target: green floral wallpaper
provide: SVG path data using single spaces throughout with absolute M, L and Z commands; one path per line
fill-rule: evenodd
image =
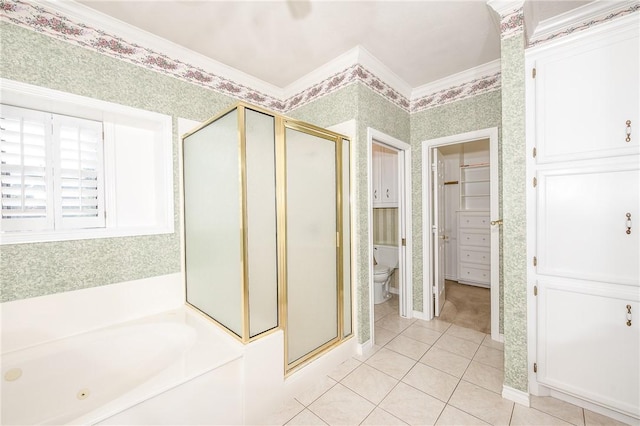
M 1 57 L 0 64 L 0 77 L 171 115 L 174 119 L 174 179 L 176 207 L 178 203 L 177 149 L 178 145 L 177 117 L 203 121 L 233 103 L 233 99 L 163 75 L 37 33 L 5 22 L 0 22 Z M 174 234 L 163 235 L 27 244 L 2 245 L 0 260 L 1 301 L 3 302 L 167 274 L 180 271 L 180 242 L 176 208 L 176 225 Z
M 502 144 L 503 208 L 503 218 L 504 314 L 505 358 L 505 385 L 524 392 L 528 392 L 527 363 L 527 351 L 526 236 L 526 196 L 525 105 L 524 34 L 522 33 L 502 40 L 502 70 L 503 140 Z

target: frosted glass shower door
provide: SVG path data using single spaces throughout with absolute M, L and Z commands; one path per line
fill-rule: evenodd
M 184 187 L 186 294 L 187 301 L 237 335 L 242 337 L 242 289 L 240 285 L 242 270 L 240 180 L 240 148 L 238 140 L 238 119 L 234 110 L 185 138 L 183 151 L 184 163 Z
M 326 138 L 287 127 L 285 131 L 286 185 L 286 250 L 287 334 L 286 343 L 287 365 L 292 366 L 339 339 L 338 299 L 341 276 L 337 239 L 339 227 L 338 203 L 337 146 L 342 153 L 342 146 L 337 144 L 338 140 Z

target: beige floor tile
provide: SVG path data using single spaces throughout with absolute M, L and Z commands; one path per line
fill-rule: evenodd
M 354 358 L 349 358 L 341 364 L 328 374 L 329 377 L 339 382 L 341 380 L 345 377 L 352 371 L 362 364 L 361 362 Z
M 412 387 L 403 383 L 399 383 L 385 399 L 380 403 L 379 407 L 385 410 L 409 424 L 414 425 L 433 425 L 439 416 L 445 406 L 443 402 Z
M 564 420 L 572 424 L 579 426 L 584 426 L 584 416 L 582 408 L 567 402 L 551 397 L 540 397 L 532 395 L 530 400 L 531 402 L 531 407 Z
M 376 369 L 365 364 L 362 364 L 341 381 L 342 384 L 373 403 L 377 404 L 397 385 L 398 380 Z
M 365 362 L 367 364 L 397 379 L 401 379 L 412 367 L 417 361 L 385 348 L 383 348 Z
M 586 426 L 622 426 L 627 425 L 624 423 L 600 414 L 591 411 L 586 409 L 584 409 L 585 422 Z
M 399 333 L 403 331 L 411 325 L 415 320 L 411 319 L 403 318 L 399 316 L 395 315 L 387 315 L 375 323 L 376 328 L 379 327 L 386 329 L 395 333 Z
M 466 381 L 482 387 L 496 393 L 501 395 L 504 381 L 504 374 L 502 369 L 498 369 L 472 360 L 469 366 L 463 375 L 462 379 Z
M 305 406 L 307 406 L 318 398 L 334 386 L 335 386 L 337 382 L 326 375 L 324 378 L 295 396 L 296 401 L 297 400 Z
M 425 320 L 416 320 L 415 324 L 438 332 L 443 333 L 452 325 L 451 323 L 433 318 L 435 319 L 427 321 Z
M 515 404 L 510 424 L 514 426 L 537 426 L 541 425 L 550 426 L 570 426 L 570 423 L 569 423 L 533 408 L 527 407 L 519 404 Z
M 458 378 L 424 364 L 417 363 L 406 375 L 401 381 L 412 386 L 442 401 L 447 402 L 459 382 Z
M 450 405 L 447 405 L 438 419 L 435 425 L 446 426 L 468 426 L 483 425 L 487 425 L 489 424 Z
M 307 407 L 311 412 L 330 425 L 351 425 L 358 424 L 364 420 L 371 412 L 375 407 L 373 404 L 346 387 L 338 383 L 314 402 Z
M 390 341 L 397 336 L 397 333 L 390 331 L 380 327 L 375 327 L 375 336 L 374 343 L 375 345 L 384 346 Z
M 485 346 L 481 346 L 478 350 L 472 360 L 500 369 L 504 369 L 504 352 L 499 350 L 493 349 L 489 347 Z
M 391 414 L 380 408 L 377 408 L 360 424 L 366 426 L 401 426 L 408 424 L 396 417 Z
M 424 343 L 431 345 L 435 342 L 441 337 L 442 333 L 417 325 L 413 324 L 401 333 L 405 336 Z
M 487 346 L 498 350 L 504 350 L 504 343 L 502 342 L 496 341 L 491 338 L 491 335 L 487 334 L 484 339 L 482 343 L 483 346 Z
M 374 312 L 374 321 L 376 322 L 380 320 L 389 315 L 389 312 L 385 311 L 386 310 L 375 309 Z
M 449 401 L 449 404 L 476 417 L 493 425 L 499 426 L 508 424 L 510 419 L 514 404 L 513 402 L 503 399 L 500 395 L 473 384 L 461 380 Z
M 485 335 L 486 334 L 481 332 L 467 328 L 461 327 L 457 325 L 453 324 L 447 330 L 445 334 L 464 339 L 472 341 L 479 344 L 483 342 Z
M 479 343 L 474 342 L 445 334 L 433 345 L 436 347 L 442 349 L 455 354 L 460 355 L 467 358 L 472 359 L 479 347 Z
M 266 418 L 265 424 L 272 425 L 280 425 L 284 424 L 292 419 L 304 410 L 306 408 L 301 403 L 294 399 L 289 399 L 283 403 L 279 410 L 273 413 Z
M 328 425 L 324 421 L 307 409 L 304 410 L 288 422 L 286 425 L 295 426 L 303 426 L 310 425 L 308 426 L 321 425 Z
M 435 347 L 432 347 L 420 360 L 420 362 L 450 374 L 459 378 L 462 377 L 470 362 L 469 359 Z
M 385 348 L 390 349 L 401 354 L 413 359 L 417 360 L 421 358 L 427 351 L 430 347 L 430 345 L 421 342 L 402 335 L 399 335 L 385 345 Z

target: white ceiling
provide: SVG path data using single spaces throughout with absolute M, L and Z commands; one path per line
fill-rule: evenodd
M 81 0 L 83 4 L 134 26 L 171 41 L 278 87 L 283 88 L 356 46 L 362 46 L 383 63 L 410 86 L 414 88 L 500 58 L 499 18 L 483 0 L 356 1 L 282 0 L 265 1 L 123 0 Z M 541 21 L 589 2 L 563 0 L 551 1 L 533 0 L 529 6 Z

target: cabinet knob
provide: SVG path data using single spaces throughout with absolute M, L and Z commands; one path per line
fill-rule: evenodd
M 629 305 L 626 305 L 627 313 L 627 320 L 626 324 L 627 326 L 631 326 L 632 324 L 632 318 L 631 309 L 631 305 L 627 304 Z
M 629 120 L 627 120 L 625 124 L 626 124 L 626 136 L 625 140 L 626 142 L 630 142 L 631 140 L 631 121 Z

